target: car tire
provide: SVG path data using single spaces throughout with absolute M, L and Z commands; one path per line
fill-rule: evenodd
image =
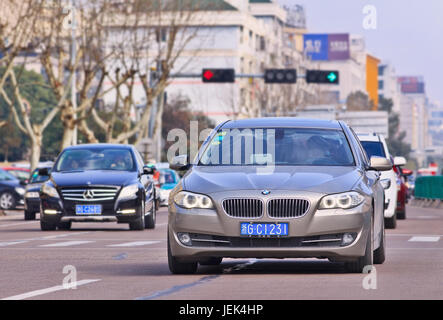
M 24 214 L 24 218 L 26 221 L 31 220 L 35 220 L 36 218 L 36 212 L 33 212 L 25 210 Z
M 199 264 L 203 266 L 217 266 L 221 264 L 223 259 L 223 258 L 216 257 L 212 257 L 210 258 L 205 260 L 199 261 Z
M 386 249 L 385 232 L 385 228 L 383 228 L 382 238 L 381 239 L 379 248 L 374 251 L 373 260 L 375 265 L 376 264 L 382 264 L 385 262 L 386 256 Z
M 151 212 L 148 216 L 145 216 L 145 228 L 148 229 L 155 229 L 156 223 L 156 217 L 157 211 L 154 204 L 153 202 Z
M 405 220 L 406 218 L 406 208 L 405 210 L 397 212 L 397 219 L 401 220 Z
M 393 217 L 389 218 L 384 218 L 385 226 L 388 229 L 395 229 L 397 225 L 397 214 L 394 214 Z
M 72 222 L 70 221 L 66 222 L 60 222 L 58 225 L 58 229 L 61 230 L 70 230 L 72 226 Z
M 180 262 L 173 256 L 171 252 L 170 246 L 169 233 L 167 242 L 168 246 L 168 265 L 171 273 L 176 274 L 194 274 L 197 270 L 198 266 L 198 262 Z
M 358 258 L 357 260 L 348 262 L 345 263 L 345 270 L 349 273 L 363 273 L 365 270 L 366 272 L 365 267 L 370 266 L 372 267 L 373 263 L 373 251 L 372 230 L 371 228 L 368 235 L 366 244 L 366 248 L 364 256 Z
M 17 206 L 16 200 L 14 196 L 11 192 L 6 191 L 0 195 L 0 209 L 4 210 L 8 210 L 13 209 Z
M 55 231 L 57 226 L 55 223 L 51 223 L 40 220 L 40 226 L 42 231 Z
M 130 230 L 135 231 L 143 231 L 145 228 L 145 217 L 143 208 L 140 213 L 140 217 L 136 220 L 129 223 L 129 226 Z

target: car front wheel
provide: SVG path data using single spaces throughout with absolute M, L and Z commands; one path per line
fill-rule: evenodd
M 25 210 L 24 215 L 25 220 L 35 220 L 36 218 L 36 213 L 34 212 L 29 211 Z
M 45 222 L 44 220 L 40 220 L 40 224 L 42 232 L 43 231 L 52 231 L 56 230 L 57 225 L 55 223 Z
M 136 219 L 136 220 L 129 223 L 130 230 L 137 231 L 141 231 L 145 229 L 145 220 L 144 209 L 144 205 L 141 206 L 139 210 L 141 211 L 139 213 L 140 217 Z
M 157 215 L 156 209 L 154 204 L 153 202 L 152 207 L 150 214 L 147 216 L 145 216 L 145 228 L 148 229 L 155 229 L 156 221 L 156 213 Z
M 9 192 L 5 192 L 0 195 L 0 209 L 5 210 L 14 209 L 16 206 L 16 201 L 13 194 Z

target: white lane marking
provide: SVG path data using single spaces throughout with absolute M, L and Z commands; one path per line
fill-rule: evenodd
M 41 245 L 38 247 L 63 247 L 74 246 L 89 243 L 96 242 L 94 241 L 66 241 L 68 242 L 52 243 L 54 244 Z
M 12 245 L 25 243 L 28 241 L 15 241 L 13 242 L 0 242 L 0 247 L 4 247 Z
M 440 237 L 422 236 L 416 236 L 412 237 L 407 241 L 412 242 L 438 242 L 440 239 Z
M 139 246 L 150 245 L 158 243 L 161 243 L 158 241 L 138 241 L 136 242 L 131 242 L 118 244 L 108 245 L 108 247 L 130 247 Z
M 12 224 L 0 224 L 0 228 L 3 227 L 7 227 L 14 226 L 23 225 L 32 224 L 37 222 L 39 221 L 33 221 L 29 222 L 16 223 Z
M 36 238 L 32 240 L 48 240 L 60 238 L 72 236 L 78 235 L 92 233 L 90 232 L 79 232 L 75 233 L 70 233 L 55 235 L 42 237 L 40 238 Z
M 69 290 L 69 288 L 65 288 L 65 286 L 61 285 L 57 285 L 59 286 L 56 286 L 44 289 L 32 291 L 27 293 L 22 294 L 1 299 L 2 300 L 23 300 L 29 298 L 46 294 L 58 291 L 65 290 Z M 71 283 L 69 284 L 72 286 L 80 286 L 96 282 L 101 281 L 101 279 L 86 279 L 88 280 L 83 280 Z
M 169 224 L 167 223 L 159 223 L 161 224 L 156 224 L 156 226 L 165 226 Z

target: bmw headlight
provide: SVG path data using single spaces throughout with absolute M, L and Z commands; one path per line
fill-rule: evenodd
M 56 189 L 52 186 L 45 184 L 43 184 L 41 191 L 45 194 L 53 198 L 59 198 L 59 195 Z
M 177 194 L 176 194 L 174 198 L 174 202 L 179 206 L 188 209 L 198 208 L 203 209 L 210 209 L 214 208 L 212 200 L 207 196 L 200 194 L 191 193 L 191 192 L 182 191 Z
M 134 184 L 124 187 L 121 191 L 119 196 L 119 200 L 126 199 L 133 199 L 137 197 L 137 193 L 139 189 L 138 185 L 136 184 Z
M 335 194 L 326 196 L 322 198 L 320 202 L 319 209 L 348 209 L 353 208 L 359 205 L 363 202 L 365 198 L 360 193 L 356 192 L 347 192 L 345 193 Z
M 23 196 L 25 193 L 25 189 L 20 187 L 16 187 L 15 190 L 20 196 Z
M 389 189 L 391 185 L 391 180 L 389 179 L 384 179 L 380 181 L 381 184 L 384 189 Z

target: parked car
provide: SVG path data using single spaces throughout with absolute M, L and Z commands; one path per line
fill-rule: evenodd
M 109 222 L 128 223 L 131 230 L 155 229 L 156 217 L 156 211 L 154 203 L 154 184 L 149 177 L 153 172 L 152 168 L 144 165 L 141 155 L 133 146 L 125 145 L 101 144 L 70 146 L 61 153 L 53 167 L 49 180 L 42 185 L 40 193 L 41 208 L 40 213 L 41 230 L 70 229 L 72 222 Z M 40 175 L 49 175 L 48 170 L 44 168 L 38 171 Z
M 160 196 L 160 205 L 162 206 L 166 206 L 168 205 L 168 201 L 171 190 L 174 189 L 179 182 L 180 178 L 177 172 L 171 169 L 160 169 L 160 179 L 159 177 L 160 184 L 160 188 L 159 192 Z
M 14 167 L 3 167 L 2 169 L 6 171 L 18 179 L 26 184 L 29 182 L 30 176 L 30 170 L 26 168 Z
M 396 228 L 397 222 L 397 216 L 396 212 L 397 202 L 397 176 L 393 169 L 387 171 L 381 172 L 381 182 L 385 190 L 385 212 L 384 210 L 385 224 L 386 228 Z M 374 156 L 386 158 L 391 162 L 391 157 L 385 140 L 383 136 L 375 133 L 371 134 L 359 133 L 358 137 L 369 158 Z
M 25 207 L 24 216 L 25 220 L 36 220 L 36 213 L 40 213 L 40 199 L 39 194 L 41 187 L 49 178 L 50 173 L 52 167 L 41 167 L 34 170 L 31 176 L 29 183 L 26 187 L 26 192 L 24 197 L 25 199 Z M 40 172 L 49 173 L 47 174 L 41 175 Z
M 24 204 L 24 196 L 25 192 L 24 183 L 19 180 L 14 176 L 6 171 L 0 168 L 0 209 L 5 210 L 15 209 L 18 206 Z
M 218 126 L 203 143 L 195 161 L 190 162 L 187 155 L 175 156 L 170 168 L 178 171 L 187 170 L 186 174 L 170 194 L 168 233 L 168 260 L 170 271 L 175 274 L 195 273 L 199 265 L 216 265 L 221 263 L 223 258 L 320 258 L 343 262 L 347 272 L 364 272 L 365 268 L 385 261 L 385 235 L 383 219 L 384 191 L 379 179 L 380 171 L 392 170 L 392 163 L 384 157 L 368 158 L 357 137 L 344 122 L 290 118 L 266 118 L 229 121 Z

